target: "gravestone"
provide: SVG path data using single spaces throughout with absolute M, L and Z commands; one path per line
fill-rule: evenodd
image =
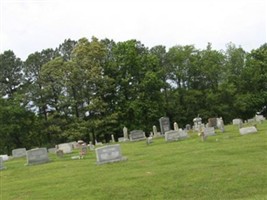
M 49 162 L 49 160 L 47 150 L 46 148 L 35 148 L 37 149 L 32 149 L 27 151 L 26 154 L 27 161 L 27 165 L 38 164 Z
M 165 132 L 165 141 L 169 142 L 170 141 L 175 141 L 186 138 L 188 137 L 187 133 L 181 129 L 177 130 L 179 131 L 173 130 L 172 130 Z
M 128 135 L 128 131 L 127 127 L 124 126 L 123 131 L 123 136 L 125 139 L 129 139 Z
M 58 149 L 57 151 L 56 149 L 56 153 L 57 157 L 61 157 L 61 159 L 64 155 L 64 154 L 63 150 Z
M 74 141 L 73 142 L 69 142 L 69 143 L 72 147 L 72 149 L 78 149 L 80 146 L 78 142 Z
M 256 127 L 252 126 L 248 127 L 244 127 L 239 129 L 240 134 L 243 135 L 255 133 L 257 133 L 257 131 Z
M 217 128 L 217 118 L 209 118 L 208 121 L 208 126 L 211 127 Z
M 26 155 L 26 148 L 17 148 L 19 149 L 14 149 L 12 150 L 12 154 L 13 158 L 18 158 L 27 156 Z
M 111 134 L 111 139 L 113 143 L 115 143 L 115 139 L 113 134 Z
M 194 131 L 200 131 L 202 124 L 202 118 L 198 117 L 197 117 L 193 119 L 194 127 Z
M 164 133 L 171 130 L 170 127 L 170 122 L 168 117 L 161 117 L 159 120 L 161 132 L 161 134 L 166 134 Z
M 215 135 L 215 131 L 214 127 L 208 127 L 204 128 L 204 135 L 207 136 L 211 136 Z
M 9 156 L 7 155 L 0 155 L 1 158 L 2 156 L 3 161 L 5 161 L 9 160 Z
M 247 123 L 254 123 L 256 120 L 253 118 L 249 119 L 247 119 Z
M 84 158 L 84 157 L 87 153 L 87 147 L 85 143 L 83 144 L 82 144 L 80 152 L 80 158 Z
M 233 125 L 238 125 L 243 122 L 242 121 L 242 120 L 238 118 L 237 119 L 233 119 Z
M 130 141 L 136 141 L 145 140 L 146 139 L 145 132 L 144 134 L 143 130 L 134 130 L 130 132 Z
M 4 165 L 4 161 L 2 157 L 0 157 L 0 170 L 6 169 L 6 167 Z
M 68 143 L 63 143 L 58 145 L 58 149 L 63 151 L 64 154 L 71 153 L 72 153 L 72 145 Z
M 89 145 L 89 148 L 91 151 L 95 149 L 95 147 L 90 140 L 88 147 Z
M 179 129 L 177 122 L 174 122 L 174 130 L 176 131 L 180 130 Z
M 52 153 L 55 154 L 57 150 L 56 148 L 49 148 L 48 151 L 48 153 Z
M 160 132 L 157 131 L 157 128 L 154 124 L 152 128 L 153 130 L 153 136 L 155 137 L 160 136 Z
M 116 145 L 111 145 L 98 148 L 95 149 L 96 152 L 97 164 L 100 164 L 111 163 L 125 160 L 128 158 L 122 157 L 121 149 L 119 144 L 114 144 Z
M 186 125 L 186 130 L 191 130 L 191 125 L 189 124 Z
M 265 119 L 266 120 L 264 116 L 262 115 L 256 115 L 255 118 L 256 122 L 262 123 Z

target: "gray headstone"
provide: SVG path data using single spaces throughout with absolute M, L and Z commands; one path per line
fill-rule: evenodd
M 13 149 L 12 151 L 12 155 L 14 158 L 18 158 L 26 156 L 26 148 L 20 148 L 16 149 Z
M 4 161 L 2 157 L 0 157 L 0 170 L 6 169 L 6 167 L 4 165 Z
M 118 142 L 125 142 L 130 140 L 124 137 L 119 137 L 118 140 Z
M 49 148 L 48 151 L 48 153 L 52 153 L 55 154 L 57 150 L 56 148 Z
M 32 149 L 27 151 L 26 153 L 27 161 L 27 165 L 38 164 L 49 162 L 49 160 L 47 150 L 46 148 L 35 148 L 37 149 Z
M 128 159 L 124 157 L 122 157 L 121 149 L 119 144 L 115 144 L 115 145 L 106 146 L 97 148 L 95 150 L 96 152 L 97 164 L 102 164 L 116 162 Z
M 252 126 L 250 127 L 244 127 L 239 129 L 240 134 L 243 135 L 255 133 L 257 133 L 257 131 L 256 127 Z
M 145 134 L 144 134 L 143 130 L 134 130 L 130 132 L 130 141 L 134 141 L 145 140 L 146 138 Z
M 128 139 L 128 131 L 127 127 L 124 126 L 123 131 L 123 137 L 126 139 Z
M 233 125 L 240 125 L 242 123 L 242 119 L 236 118 L 238 119 L 233 119 Z
M 166 134 L 164 133 L 171 130 L 170 127 L 170 121 L 168 117 L 161 117 L 159 120 L 161 132 L 161 134 Z
M 172 130 L 165 132 L 165 141 L 176 141 L 182 139 L 184 139 L 188 137 L 187 132 L 181 129 L 177 130 L 179 131 L 173 130 Z
M 62 143 L 64 144 L 59 144 L 58 147 L 58 149 L 63 151 L 64 154 L 71 153 L 72 153 L 72 145 L 68 143 Z
M 111 138 L 113 143 L 115 143 L 115 139 L 113 134 L 112 133 Z
M 214 127 L 208 127 L 204 128 L 204 135 L 207 136 L 211 136 L 215 135 L 215 131 Z
M 191 125 L 189 124 L 186 125 L 186 130 L 191 130 Z

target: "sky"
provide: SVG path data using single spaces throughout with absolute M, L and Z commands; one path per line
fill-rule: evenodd
M 169 48 L 176 45 L 194 45 L 198 49 L 205 49 L 209 41 L 212 45 L 213 49 L 220 50 L 226 50 L 226 45 L 231 42 L 247 51 L 258 48 L 267 41 L 267 0 L 63 0 L 0 0 L 0 54 L 7 50 L 12 50 L 20 59 L 25 60 L 32 53 L 48 48 L 56 48 L 66 39 L 78 40 L 83 37 L 90 39 L 93 35 L 99 39 L 112 39 L 116 42 L 126 41 L 134 38 L 150 48 L 157 45 L 163 45 Z

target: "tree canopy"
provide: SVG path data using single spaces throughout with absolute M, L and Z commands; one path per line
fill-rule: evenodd
M 125 125 L 129 130 L 142 129 L 148 134 L 152 131 L 153 124 L 159 127 L 158 119 L 163 116 L 168 116 L 172 122 L 177 122 L 181 128 L 190 123 L 199 114 L 205 122 L 209 117 L 223 117 L 226 124 L 236 117 L 246 119 L 253 117 L 263 106 L 267 105 L 267 43 L 249 52 L 229 42 L 225 51 L 212 49 L 212 44 L 208 43 L 206 49 L 197 49 L 192 45 L 176 45 L 168 49 L 161 45 L 149 48 L 135 39 L 122 42 L 117 42 L 107 39 L 100 40 L 94 36 L 90 39 L 82 38 L 77 41 L 67 39 L 55 49 L 45 49 L 40 52 L 34 52 L 24 61 L 17 57 L 11 49 L 0 54 L 0 136 L 0 153 L 10 153 L 12 148 L 42 146 L 53 146 L 57 143 L 81 139 L 88 141 L 108 141 L 113 133 L 116 138 L 123 135 L 122 129 Z

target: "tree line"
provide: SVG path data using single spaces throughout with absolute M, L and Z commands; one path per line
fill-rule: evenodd
M 82 139 L 86 141 L 108 141 L 113 133 L 115 138 L 123 136 L 122 129 L 125 125 L 129 130 L 141 129 L 148 133 L 152 131 L 152 126 L 156 125 L 159 129 L 159 117 L 168 116 L 171 122 L 178 122 L 179 126 L 183 127 L 187 124 L 192 124 L 192 119 L 199 115 L 205 123 L 209 117 L 223 117 L 225 123 L 230 123 L 233 118 L 249 119 L 267 103 L 267 43 L 248 52 L 232 43 L 227 44 L 225 51 L 213 49 L 209 42 L 205 49 L 197 49 L 192 45 L 177 45 L 168 49 L 164 46 L 160 45 L 149 48 L 137 40 L 118 42 L 108 39 L 100 40 L 93 36 L 90 40 L 82 38 L 77 41 L 67 39 L 55 49 L 50 48 L 30 54 L 24 62 L 11 50 L 5 51 L 0 56 L 0 153 L 10 153 L 12 149 L 20 147 L 30 148 L 44 146 L 50 147 L 62 142 Z

